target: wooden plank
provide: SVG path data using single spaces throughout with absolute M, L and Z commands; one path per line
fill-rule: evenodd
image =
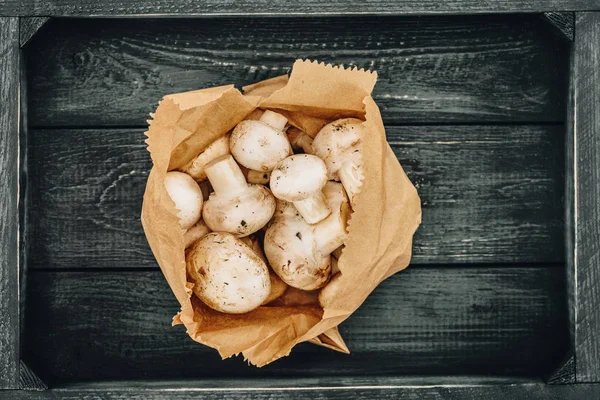
M 220 400 L 226 397 L 229 400 L 241 399 L 246 400 L 271 400 L 306 399 L 356 400 L 360 399 L 419 400 L 429 399 L 444 400 L 514 400 L 518 399 L 537 400 L 588 400 L 600 397 L 600 384 L 550 386 L 539 383 L 533 383 L 506 385 L 412 386 L 402 387 L 382 387 L 366 386 L 362 387 L 326 388 L 317 386 L 298 389 L 294 388 L 258 389 L 242 389 L 230 390 L 218 388 L 207 389 L 183 388 L 174 385 L 166 389 L 148 389 L 144 387 L 125 387 L 116 381 L 112 387 L 96 389 L 76 388 L 60 388 L 42 392 L 10 391 L 6 394 L 17 400 L 51 400 L 90 398 L 108 400 L 142 399 L 147 400 L 189 400 L 201 398 L 205 400 Z
M 537 16 L 473 16 L 466 17 L 404 18 L 361 17 L 353 18 L 252 19 L 164 20 L 159 22 L 152 20 L 70 20 L 51 21 L 47 34 L 36 37 L 27 51 L 36 57 L 28 64 L 31 87 L 30 126 L 86 126 L 142 126 L 164 94 L 232 83 L 240 86 L 286 73 L 296 58 L 309 58 L 378 70 L 379 78 L 374 94 L 386 123 L 484 122 L 511 121 L 562 122 L 564 118 L 564 81 L 568 57 L 566 43 L 549 33 L 550 27 Z
M 0 160 L 0 186 L 2 190 L 0 196 L 0 383 L 0 389 L 19 388 L 19 316 L 18 245 L 18 181 L 19 91 L 19 33 L 18 18 L 0 18 Z
M 413 263 L 532 262 L 562 262 L 564 258 L 563 207 L 564 136 L 562 126 L 414 126 L 410 127 L 387 127 L 388 139 L 408 174 L 419 190 L 423 205 L 423 224 L 416 233 Z M 151 166 L 142 129 L 106 129 L 102 130 L 32 130 L 29 139 L 29 176 L 30 206 L 28 210 L 28 264 L 30 268 L 116 268 L 157 267 L 149 249 L 139 221 L 140 210 L 148 172 Z
M 410 268 L 382 283 L 353 316 L 341 325 L 341 332 L 353 354 L 346 355 L 308 344 L 299 345 L 289 357 L 260 369 L 249 367 L 240 357 L 221 361 L 216 351 L 193 342 L 186 334 L 182 326 L 171 327 L 171 318 L 180 308 L 160 271 L 137 271 L 31 272 L 27 296 L 28 308 L 24 338 L 27 361 L 51 387 L 56 380 L 157 379 L 260 377 L 323 377 L 337 375 L 379 375 L 433 374 L 536 375 L 555 368 L 566 352 L 567 337 L 563 266 L 549 267 L 524 266 L 512 268 Z
M 0 5 L 0 15 L 21 16 L 115 16 L 125 15 L 172 16 L 178 15 L 185 16 L 194 15 L 211 16 L 234 15 L 353 15 L 367 14 L 384 15 L 411 14 L 455 14 L 500 13 L 593 10 L 599 10 L 600 6 L 596 0 L 529 0 L 521 1 L 515 0 L 499 1 L 456 0 L 441 2 L 434 0 L 407 0 L 403 1 L 383 0 L 364 2 L 357 0 L 346 1 L 338 0 L 323 2 L 313 0 L 291 3 L 280 0 L 258 1 L 247 0 L 232 2 L 217 0 L 189 1 L 169 0 L 106 0 L 102 1 L 82 0 L 64 0 L 51 2 L 43 0 L 1 0 Z
M 576 297 L 575 354 L 577 382 L 600 382 L 600 299 L 600 113 L 600 31 L 600 13 L 584 13 L 576 15 L 576 35 L 574 47 L 574 60 L 575 120 L 575 239 Z
M 20 29 L 20 46 L 24 47 L 43 26 L 49 21 L 50 17 L 23 17 L 19 19 Z

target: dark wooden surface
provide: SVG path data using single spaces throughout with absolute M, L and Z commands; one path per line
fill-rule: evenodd
M 323 2 L 316 0 L 307 0 L 292 3 L 281 0 L 261 0 L 257 1 L 247 0 L 233 2 L 221 0 L 205 0 L 201 1 L 183 0 L 106 0 L 102 1 L 86 0 L 65 0 L 57 1 L 35 0 L 0 0 L 0 15 L 35 16 L 107 16 L 130 15 L 201 15 L 210 16 L 233 15 L 308 15 L 316 14 L 323 15 L 331 14 L 336 15 L 369 14 L 383 15 L 392 14 L 456 14 L 557 11 L 572 10 L 599 10 L 600 6 L 597 0 L 513 0 L 500 1 L 456 0 L 440 2 L 436 0 L 407 0 L 403 1 L 383 0 L 364 2 L 357 0 L 346 1 L 338 0 Z
M 164 94 L 232 83 L 240 86 L 286 73 L 296 58 L 310 58 L 377 70 L 379 77 L 374 94 L 386 124 L 411 123 L 560 122 L 564 120 L 564 85 L 568 56 L 566 43 L 551 33 L 552 27 L 537 16 L 480 16 L 474 17 L 399 18 L 381 17 L 283 19 L 279 18 L 228 18 L 201 20 L 130 20 L 119 22 L 104 20 L 52 20 L 45 33 L 34 38 L 28 50 L 39 62 L 29 62 L 31 100 L 30 126 L 75 126 L 79 127 L 120 126 L 143 126 Z
M 562 200 L 564 192 L 564 139 L 563 126 L 429 126 L 387 127 L 388 139 L 408 174 L 419 190 L 423 205 L 423 223 L 415 237 L 413 263 L 560 262 L 564 260 L 564 220 Z M 151 165 L 144 141 L 143 129 L 78 130 L 64 129 L 43 129 L 29 132 L 29 152 L 28 263 L 31 268 L 70 269 L 157 267 L 138 220 L 148 171 Z
M 510 16 L 459 17 L 255 18 L 152 20 L 52 20 L 28 45 L 29 123 L 35 127 L 28 134 L 27 288 L 24 351 L 26 362 L 48 382 L 100 379 L 247 377 L 322 377 L 326 383 L 332 375 L 375 376 L 410 374 L 483 374 L 540 376 L 559 366 L 569 348 L 564 269 L 564 105 L 568 47 L 539 16 Z M 374 69 L 380 73 L 375 99 L 380 104 L 392 146 L 423 198 L 423 224 L 415 238 L 413 264 L 426 264 L 386 281 L 340 329 L 353 353 L 349 357 L 304 343 L 291 356 L 261 370 L 247 367 L 240 359 L 221 361 L 215 351 L 192 342 L 182 327 L 169 327 L 177 305 L 149 250 L 139 222 L 141 199 L 150 164 L 143 140 L 145 120 L 163 94 L 234 82 L 238 86 L 285 73 L 295 57 L 309 57 Z M 47 392 L 46 396 L 119 396 L 116 390 L 95 388 L 84 393 L 77 389 Z M 151 398 L 159 393 L 149 388 L 122 396 Z M 432 389 L 423 396 L 455 396 L 457 392 Z M 257 398 L 282 397 L 288 393 L 256 393 Z M 392 390 L 374 395 L 399 396 L 405 392 Z M 82 0 L 78 13 L 90 5 Z M 367 13 L 371 3 L 360 6 Z
M 19 96 L 19 34 L 18 19 L 0 17 L 0 181 L 0 348 L 0 389 L 19 388 L 19 323 L 18 242 L 18 174 Z
M 562 267 L 542 267 L 525 266 L 512 268 L 412 268 L 385 281 L 350 319 L 341 325 L 341 332 L 353 354 L 346 355 L 308 344 L 299 345 L 290 356 L 261 369 L 251 368 L 240 358 L 221 361 L 216 351 L 193 342 L 186 334 L 182 326 L 170 327 L 171 318 L 178 310 L 178 305 L 160 271 L 139 271 L 31 272 L 23 349 L 25 360 L 51 385 L 57 380 L 149 379 L 229 377 L 300 376 L 438 374 L 458 375 L 465 374 L 533 375 L 554 369 L 564 354 L 568 331 L 563 291 L 564 271 Z
M 509 384 L 438 385 L 392 386 L 353 386 L 354 379 L 345 379 L 344 384 L 345 388 L 332 387 L 323 382 L 325 387 L 319 385 L 319 381 L 301 382 L 302 388 L 286 387 L 284 382 L 263 380 L 263 384 L 274 387 L 273 389 L 258 389 L 239 387 L 233 389 L 227 385 L 209 388 L 197 388 L 192 385 L 181 385 L 177 382 L 157 388 L 150 385 L 113 382 L 99 387 L 89 386 L 72 386 L 41 392 L 7 392 L 10 398 L 16 400 L 79 399 L 84 398 L 110 400 L 171 400 L 175 399 L 182 400 L 200 399 L 210 400 L 233 399 L 256 400 L 302 399 L 319 400 L 325 399 L 340 400 L 374 399 L 391 400 L 482 400 L 587 400 L 600 398 L 600 385 L 583 384 L 577 385 L 546 385 L 541 382 Z
M 600 66 L 600 13 L 584 13 L 576 15 L 576 35 L 574 51 L 575 115 L 575 256 L 576 279 L 575 340 L 577 382 L 600 382 Z

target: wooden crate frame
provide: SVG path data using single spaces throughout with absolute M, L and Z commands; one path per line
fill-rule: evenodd
M 205 0 L 201 2 L 169 0 L 67 0 L 46 3 L 42 0 L 0 0 L 0 163 L 0 186 L 3 191 L 0 201 L 0 385 L 0 398 L 20 399 L 75 398 L 87 397 L 112 399 L 135 398 L 153 399 L 206 397 L 257 398 L 321 397 L 342 399 L 359 398 L 485 398 L 489 399 L 520 398 L 542 399 L 553 398 L 600 398 L 600 0 L 515 0 L 499 1 L 459 0 L 444 2 L 433 0 L 406 1 L 380 0 L 364 4 L 357 0 L 336 0 L 326 3 L 316 0 L 291 3 L 275 0 L 255 2 L 247 0 L 232 5 L 221 0 Z M 570 353 L 561 366 L 545 380 L 507 379 L 488 380 L 467 377 L 411 378 L 335 378 L 328 380 L 326 387 L 314 379 L 192 382 L 112 382 L 64 386 L 49 389 L 20 359 L 19 343 L 20 333 L 20 250 L 19 234 L 21 207 L 19 188 L 21 152 L 27 119 L 21 49 L 51 17 L 193 16 L 274 15 L 390 15 L 477 14 L 481 13 L 538 13 L 556 28 L 567 40 L 571 41 L 566 147 L 566 258 L 570 321 Z

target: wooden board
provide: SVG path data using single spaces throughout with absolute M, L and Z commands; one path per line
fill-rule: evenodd
M 415 126 L 388 128 L 388 139 L 408 174 L 419 190 L 423 205 L 423 223 L 415 237 L 413 263 L 536 262 L 560 262 L 564 261 L 563 207 L 564 135 L 562 126 Z M 150 162 L 145 146 L 143 131 L 134 129 L 88 130 L 44 130 L 33 130 L 29 136 L 29 151 L 28 264 L 30 268 L 71 269 L 157 267 L 138 220 Z
M 187 388 L 183 389 L 175 385 L 162 389 L 153 389 L 138 385 L 131 387 L 116 382 L 104 388 L 69 387 L 40 392 L 10 391 L 6 394 L 15 400 L 51 400 L 89 398 L 109 400 L 141 399 L 148 400 L 189 400 L 201 398 L 205 400 L 220 400 L 226 397 L 229 400 L 261 400 L 316 399 L 347 400 L 370 399 L 393 400 L 421 400 L 425 399 L 448 400 L 497 400 L 516 399 L 539 400 L 586 400 L 600 397 L 600 384 L 592 385 L 547 385 L 538 382 L 534 383 L 497 385 L 468 385 L 396 387 L 377 387 L 371 386 L 339 388 L 308 387 L 300 389 L 234 389 L 236 390 L 218 388 L 204 389 Z
M 18 178 L 19 94 L 19 31 L 18 18 L 8 18 L 0 17 L 0 186 L 1 190 L 0 195 L 0 390 L 19 387 L 19 293 L 18 270 Z
M 356 313 L 341 326 L 341 332 L 353 354 L 346 355 L 308 344 L 299 345 L 289 357 L 260 369 L 250 367 L 240 358 L 221 361 L 216 351 L 193 342 L 186 334 L 183 326 L 171 327 L 171 318 L 178 310 L 178 304 L 160 271 L 139 271 L 31 272 L 28 286 L 26 324 L 23 344 L 25 360 L 51 387 L 55 380 L 77 380 L 194 378 L 198 379 L 271 376 L 299 378 L 303 376 L 322 377 L 325 384 L 328 376 L 364 375 L 366 365 L 369 375 L 445 374 L 536 375 L 555 368 L 565 352 L 568 332 L 564 288 L 564 271 L 562 267 L 525 266 L 512 268 L 412 268 L 383 282 Z
M 280 0 L 257 1 L 247 0 L 232 2 L 220 0 L 187 1 L 175 0 L 106 0 L 102 1 L 84 0 L 64 0 L 51 2 L 43 0 L 1 0 L 0 5 L 0 15 L 81 16 L 158 15 L 196 15 L 211 16 L 234 15 L 343 15 L 366 14 L 386 15 L 393 14 L 436 14 L 445 13 L 456 14 L 559 11 L 568 10 L 596 10 L 600 9 L 597 1 L 593 0 L 509 0 L 500 2 L 491 0 L 480 1 L 476 0 L 456 0 L 441 2 L 434 0 L 407 0 L 403 1 L 383 0 L 364 2 L 357 0 L 348 1 L 340 0 L 325 2 L 313 0 L 291 3 Z
M 149 114 L 165 94 L 233 83 L 239 86 L 285 74 L 296 58 L 309 58 L 378 70 L 379 78 L 374 94 L 386 123 L 493 122 L 560 122 L 564 120 L 564 84 L 568 57 L 566 43 L 550 33 L 553 28 L 539 18 L 532 16 L 480 16 L 474 17 L 398 18 L 385 17 L 271 19 L 129 20 L 53 20 L 47 28 L 47 34 L 35 37 L 28 48 L 31 99 L 30 126 L 144 126 Z
M 575 277 L 576 281 L 575 318 L 575 352 L 577 382 L 600 382 L 600 114 L 600 18 L 600 13 L 583 13 L 576 16 L 576 35 L 574 49 L 575 130 Z

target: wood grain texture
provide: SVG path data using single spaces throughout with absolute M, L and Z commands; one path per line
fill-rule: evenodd
M 539 18 L 531 16 L 481 16 L 475 17 L 395 18 L 386 17 L 277 19 L 233 18 L 193 20 L 51 20 L 47 35 L 35 37 L 27 51 L 36 57 L 29 65 L 31 99 L 30 126 L 77 126 L 81 127 L 118 126 L 143 126 L 159 100 L 166 94 L 233 83 L 240 86 L 286 73 L 296 58 L 308 58 L 377 70 L 379 77 L 374 94 L 386 123 L 409 123 L 523 121 L 560 122 L 564 120 L 564 87 L 561 77 L 565 76 L 568 56 L 565 42 L 549 34 L 550 27 Z
M 171 327 L 171 318 L 178 310 L 178 304 L 160 271 L 31 272 L 27 296 L 28 307 L 24 339 L 25 359 L 51 387 L 54 381 L 124 379 L 212 378 L 257 377 L 275 376 L 299 378 L 303 376 L 317 377 L 363 375 L 368 365 L 368 375 L 445 374 L 534 375 L 555 368 L 566 350 L 568 332 L 562 287 L 564 272 L 562 267 L 541 267 L 525 266 L 521 268 L 412 268 L 385 281 L 352 317 L 341 325 L 341 332 L 352 352 L 350 356 L 308 344 L 301 344 L 286 358 L 260 369 L 249 367 L 240 357 L 221 361 L 216 351 L 193 342 L 186 334 L 183 326 Z
M 19 94 L 19 31 L 18 18 L 8 18 L 0 17 L 0 189 L 0 347 L 0 389 L 19 388 L 19 317 L 18 246 L 18 176 Z
M 415 126 L 387 128 L 388 139 L 404 168 L 418 189 L 423 202 L 423 223 L 415 235 L 413 263 L 534 262 L 560 262 L 564 261 L 563 208 L 564 135 L 562 126 Z M 157 267 L 146 241 L 139 219 L 142 199 L 151 162 L 145 148 L 143 131 L 134 129 L 86 130 L 44 130 L 32 130 L 29 139 L 29 177 L 30 205 L 28 209 L 28 264 L 30 268 L 72 269 Z
M 600 10 L 600 6 L 596 0 L 512 0 L 500 1 L 454 0 L 442 2 L 435 0 L 407 0 L 403 1 L 383 0 L 364 2 L 356 0 L 347 1 L 341 0 L 322 2 L 315 0 L 308 0 L 292 3 L 281 0 L 245 0 L 233 2 L 221 0 L 205 0 L 201 1 L 185 0 L 106 0 L 102 1 L 84 0 L 66 0 L 56 1 L 34 0 L 1 0 L 0 5 L 0 15 L 19 16 L 80 16 L 161 15 L 170 16 L 178 15 L 187 16 L 191 14 L 207 16 L 239 15 L 342 15 L 373 14 L 377 15 L 418 14 L 463 14 L 486 13 L 529 12 L 592 10 Z
M 600 376 L 600 150 L 600 13 L 584 13 L 576 15 L 576 35 L 574 47 L 575 110 L 575 244 L 576 292 L 575 339 L 577 382 L 600 382 Z
M 183 388 L 174 385 L 167 389 L 149 389 L 142 387 L 125 388 L 116 383 L 111 387 L 94 389 L 78 388 L 59 388 L 41 392 L 13 391 L 6 392 L 13 400 L 68 400 L 83 399 L 124 400 L 188 400 L 197 399 L 210 400 L 235 399 L 252 400 L 280 400 L 297 399 L 320 400 L 328 399 L 337 400 L 379 399 L 384 400 L 482 400 L 517 400 L 521 399 L 534 400 L 588 400 L 600 397 L 600 385 L 569 385 L 551 386 L 540 383 L 505 385 L 418 386 L 410 387 L 371 387 L 323 388 L 319 387 L 296 389 L 278 389 L 268 390 L 240 389 L 225 391 L 219 388 L 205 389 Z
M 43 26 L 49 21 L 50 17 L 23 17 L 19 19 L 19 26 L 20 46 L 24 47 Z
M 542 14 L 543 18 L 554 27 L 556 33 L 560 34 L 563 38 L 569 41 L 573 41 L 574 37 L 574 28 L 575 22 L 574 20 L 575 16 L 573 12 L 549 12 Z

